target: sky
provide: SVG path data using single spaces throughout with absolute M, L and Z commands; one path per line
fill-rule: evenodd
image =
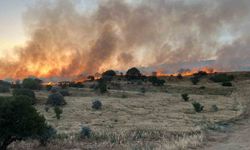
M 35 5 L 33 4 L 40 0 L 0 0 L 0 58 L 5 53 L 8 51 L 9 53 L 13 48 L 24 45 L 28 38 L 25 32 L 23 21 L 23 14 L 27 9 L 30 6 Z M 98 0 L 78 0 L 79 4 L 79 10 L 85 11 L 89 11 L 95 8 L 97 1 Z

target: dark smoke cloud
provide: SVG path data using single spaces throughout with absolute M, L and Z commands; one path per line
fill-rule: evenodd
M 79 2 L 72 0 L 54 0 L 53 2 L 45 1 L 39 2 L 35 6 L 29 7 L 24 16 L 25 29 L 30 36 L 30 38 L 25 47 L 21 47 L 16 50 L 17 60 L 13 60 L 9 58 L 0 61 L 1 65 L 0 70 L 1 74 L 0 77 L 24 77 L 30 75 L 34 75 L 42 77 L 60 76 L 61 77 L 73 77 L 83 73 L 93 74 L 108 69 L 126 69 L 133 66 L 153 66 L 163 64 L 190 62 L 200 61 L 213 58 L 217 58 L 216 65 L 220 68 L 229 70 L 237 68 L 245 63 L 249 59 L 250 55 L 249 49 L 250 43 L 247 35 L 249 27 L 250 0 L 211 0 L 207 1 L 201 0 L 143 0 L 135 2 L 126 0 L 100 0 L 97 8 L 93 13 L 80 12 L 76 7 Z M 224 43 L 220 41 L 222 34 L 225 29 L 233 36 L 232 43 Z

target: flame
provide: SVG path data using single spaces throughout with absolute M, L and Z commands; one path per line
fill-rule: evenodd
M 181 73 L 167 74 L 165 73 L 161 70 L 157 70 L 156 73 L 157 76 L 162 76 L 160 77 L 168 76 L 166 77 L 173 76 L 178 76 L 180 74 L 183 76 L 191 76 L 196 73 L 200 71 L 206 72 L 208 74 L 212 74 L 216 72 L 220 72 L 219 71 L 209 67 L 205 67 L 201 68 L 193 68 L 193 69 L 189 71 L 179 72 Z

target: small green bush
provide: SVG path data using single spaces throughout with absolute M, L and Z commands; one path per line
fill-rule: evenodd
M 234 76 L 233 75 L 221 74 L 217 74 L 213 76 L 209 79 L 215 82 L 230 82 L 234 80 Z
M 200 103 L 196 102 L 193 102 L 192 104 L 194 108 L 195 111 L 198 112 L 198 113 L 203 111 L 204 107 L 204 105 L 203 107 Z
M 217 105 L 212 105 L 211 107 L 211 111 L 214 112 L 215 112 L 219 111 L 219 107 L 218 109 Z
M 54 93 L 53 93 L 49 95 L 46 105 L 47 104 L 54 106 L 59 106 L 66 105 L 66 103 L 64 97 L 58 92 Z
M 50 91 L 51 90 L 53 86 L 51 85 L 46 85 L 46 87 L 45 87 L 47 91 Z
M 42 80 L 35 78 L 27 78 L 23 80 L 22 84 L 23 88 L 34 90 L 40 90 L 42 87 L 41 83 L 42 85 Z
M 39 140 L 41 145 L 44 146 L 46 146 L 49 140 L 50 140 L 56 137 L 56 133 L 57 133 L 56 129 L 55 129 L 51 126 L 47 126 L 44 130 L 42 134 L 38 137 L 38 141 Z
M 107 84 L 105 80 L 103 79 L 99 79 L 98 82 L 97 88 L 101 94 L 103 94 L 107 92 L 108 91 L 107 88 Z
M 91 129 L 88 127 L 82 127 L 80 133 L 80 138 L 85 139 L 86 138 L 90 138 L 91 134 Z
M 186 94 L 183 94 L 181 95 L 184 101 L 187 101 L 185 102 L 189 101 L 189 95 L 185 93 Z
M 200 80 L 199 77 L 196 76 L 191 78 L 190 79 L 193 84 L 193 85 L 197 85 Z
M 66 96 L 70 96 L 71 95 L 68 90 L 64 89 L 63 89 L 59 91 L 61 95 Z
M 229 87 L 233 86 L 231 82 L 223 82 L 222 85 L 223 86 Z
M 35 104 L 36 98 L 35 94 L 32 90 L 28 89 L 25 89 L 21 88 L 19 89 L 14 89 L 12 93 L 14 97 L 15 96 L 25 96 L 29 97 L 32 101 L 32 104 Z
M 92 108 L 96 110 L 100 110 L 102 108 L 102 104 L 101 101 L 97 100 L 95 100 L 92 104 Z
M 63 114 L 63 110 L 59 107 L 57 105 L 54 109 L 55 115 L 56 113 L 56 118 L 59 120 L 61 117 L 62 112 Z
M 0 85 L 0 93 L 9 93 L 10 91 L 10 87 L 6 86 L 4 86 Z
M 146 93 L 146 89 L 147 88 L 143 87 L 140 89 L 141 93 L 145 94 Z

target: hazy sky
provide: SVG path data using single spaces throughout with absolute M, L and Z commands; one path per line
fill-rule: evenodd
M 22 16 L 23 14 L 29 6 L 33 5 L 36 1 L 40 1 L 38 0 L 0 0 L 0 57 L 5 51 L 9 51 L 14 48 L 12 47 L 23 45 L 27 39 L 27 37 L 25 34 L 25 32 L 23 24 L 23 20 Z M 79 10 L 89 10 L 93 9 L 96 5 L 97 0 L 77 0 L 79 3 Z

